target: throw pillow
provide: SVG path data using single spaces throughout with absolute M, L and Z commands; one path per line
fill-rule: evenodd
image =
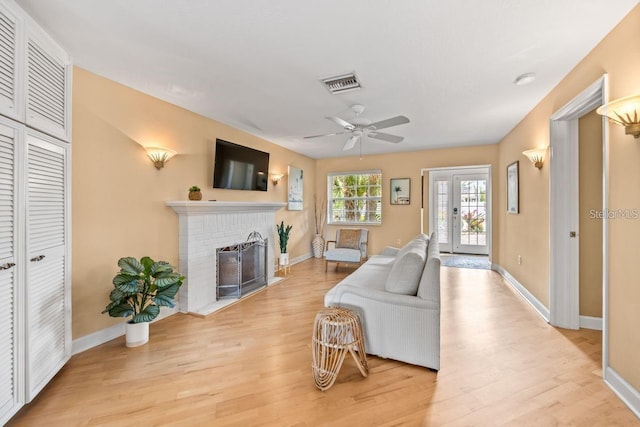
M 339 232 L 339 238 L 336 244 L 336 248 L 360 249 L 360 238 L 361 230 L 352 229 L 341 229 Z
M 399 294 L 412 295 L 416 295 L 426 260 L 426 252 L 427 244 L 424 240 L 413 241 L 412 247 L 403 248 L 405 251 L 397 257 L 389 273 L 385 286 L 386 291 Z

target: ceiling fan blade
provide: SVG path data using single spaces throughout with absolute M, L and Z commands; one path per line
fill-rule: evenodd
M 373 131 L 367 135 L 371 138 L 382 140 L 388 142 L 394 143 L 398 143 L 404 140 L 404 137 L 394 135 L 380 132 Z
M 356 128 L 355 127 L 355 126 L 345 120 L 335 116 L 328 116 L 327 119 L 330 120 L 339 125 L 350 131 Z
M 395 117 L 376 122 L 366 126 L 375 130 L 378 130 L 407 123 L 411 122 L 407 117 L 403 116 L 397 116 Z
M 347 133 L 348 132 L 336 132 L 338 133 L 333 133 L 317 135 L 307 136 L 303 137 L 303 139 L 308 139 L 322 137 L 328 136 L 332 136 L 339 135 Z
M 347 140 L 343 148 L 344 151 L 350 150 L 350 149 L 354 148 L 355 145 L 358 140 L 358 139 L 362 136 L 358 134 L 354 134 Z

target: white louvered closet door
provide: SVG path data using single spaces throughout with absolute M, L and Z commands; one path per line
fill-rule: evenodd
M 70 109 L 68 103 L 71 102 L 69 95 L 70 89 L 70 63 L 68 55 L 51 43 L 46 36 L 38 34 L 35 29 L 29 28 L 26 49 L 27 60 L 26 123 L 30 126 L 66 141 L 70 141 L 70 122 L 69 115 Z
M 68 186 L 67 179 L 68 157 L 68 144 L 32 130 L 27 130 L 26 140 L 27 144 L 26 161 L 27 168 L 26 185 L 26 229 L 27 251 L 26 289 L 27 295 L 27 403 L 35 396 L 68 360 L 71 352 L 70 307 L 68 259 L 68 252 L 66 242 L 68 238 Z
M 19 265 L 22 260 L 19 256 L 20 248 L 18 242 L 18 208 L 17 193 L 19 170 L 18 151 L 19 147 L 18 131 L 16 127 L 21 125 L 6 126 L 3 121 L 0 125 L 0 290 L 3 294 L 0 298 L 0 426 L 16 412 L 22 404 L 22 389 L 21 385 L 22 367 L 22 353 L 19 345 L 18 336 L 23 332 L 21 328 L 22 323 L 19 317 L 24 313 L 17 305 L 22 301 L 19 283 L 21 278 L 19 272 Z
M 17 120 L 24 121 L 23 99 L 20 95 L 21 91 L 22 83 L 21 77 L 22 63 L 20 52 L 20 45 L 18 36 L 22 30 L 22 21 L 17 18 L 15 14 L 5 7 L 4 5 L 0 4 L 0 114 L 4 115 Z

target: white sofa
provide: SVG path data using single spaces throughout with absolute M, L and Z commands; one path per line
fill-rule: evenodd
M 327 292 L 324 301 L 325 306 L 339 306 L 352 309 L 359 313 L 364 331 L 366 353 L 426 367 L 438 371 L 440 367 L 440 258 L 437 238 L 434 232 L 430 238 L 423 234 L 417 236 L 401 249 L 388 247 L 379 255 L 370 256 L 369 260 Z

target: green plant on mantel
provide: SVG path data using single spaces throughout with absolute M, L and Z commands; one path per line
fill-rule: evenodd
M 290 230 L 292 229 L 292 225 L 288 225 L 285 227 L 283 220 L 280 225 L 276 225 L 279 238 L 280 253 L 287 253 L 287 245 L 288 243 Z
M 195 186 L 191 186 L 188 191 L 191 192 L 196 192 L 201 191 L 200 187 L 193 185 Z
M 174 271 L 174 267 L 164 261 L 155 261 L 149 257 L 142 257 L 139 262 L 135 257 L 124 257 L 119 259 L 118 264 L 121 270 L 115 275 L 112 282 L 115 288 L 110 294 L 110 302 L 102 312 L 107 313 L 112 317 L 125 317 L 132 316 L 130 323 L 136 323 L 149 322 L 158 316 L 161 306 L 174 307 L 174 298 L 183 282 L 185 277 Z

